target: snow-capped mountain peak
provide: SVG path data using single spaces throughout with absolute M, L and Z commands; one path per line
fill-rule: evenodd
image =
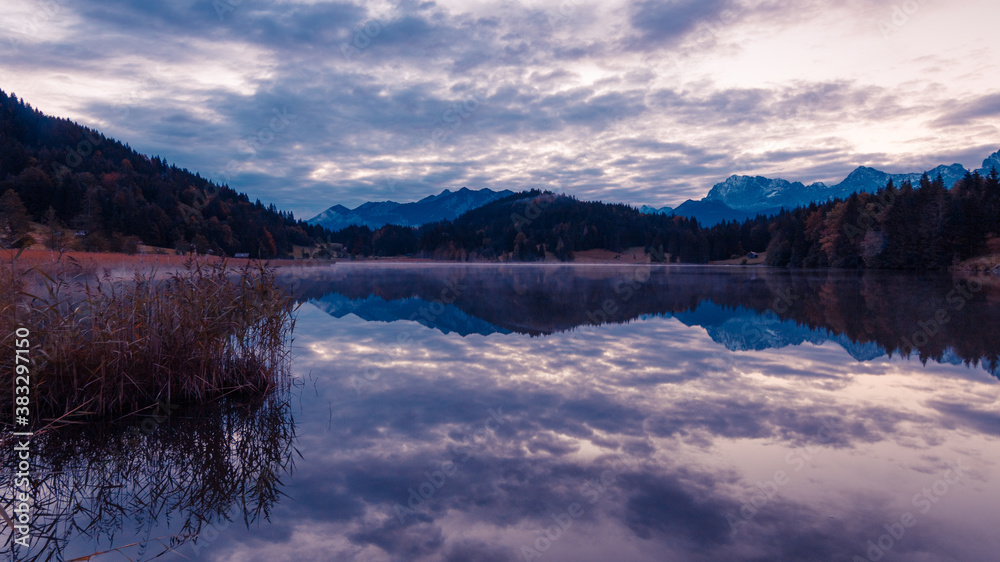
M 825 184 L 817 183 L 807 186 L 799 182 L 792 182 L 779 178 L 774 179 L 758 176 L 733 175 L 713 187 L 703 201 L 718 201 L 734 209 L 749 211 L 763 210 L 778 207 L 794 207 L 813 200 L 818 192 L 826 188 Z
M 990 156 L 984 160 L 982 168 L 979 171 L 981 175 L 985 176 L 989 175 L 994 167 L 1000 173 L 1000 150 Z

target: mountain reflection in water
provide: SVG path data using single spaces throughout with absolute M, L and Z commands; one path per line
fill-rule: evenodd
M 713 340 L 733 351 L 758 350 L 834 340 L 860 361 L 897 354 L 952 363 L 983 364 L 986 369 L 996 373 L 1000 342 L 993 331 L 982 328 L 996 325 L 1000 314 L 1000 280 L 995 276 L 954 277 L 944 274 L 825 271 L 818 272 L 726 267 L 443 265 L 421 267 L 384 265 L 379 267 L 349 264 L 333 270 L 318 270 L 289 281 L 298 297 L 339 318 L 349 313 L 370 321 L 411 320 L 446 333 L 486 335 L 513 332 L 534 335 L 547 335 L 584 325 L 627 322 L 655 315 L 675 318 L 686 325 L 704 327 Z

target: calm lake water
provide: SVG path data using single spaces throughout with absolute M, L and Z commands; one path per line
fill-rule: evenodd
M 651 560 L 833 560 L 996 561 L 1000 547 L 995 518 L 1000 499 L 1000 278 L 885 273 L 795 272 L 759 268 L 340 264 L 327 268 L 288 270 L 281 277 L 302 302 L 295 330 L 294 387 L 262 404 L 202 412 L 169 410 L 129 427 L 82 428 L 48 438 L 35 458 L 42 495 L 52 499 L 37 523 L 52 522 L 46 553 L 59 552 L 67 559 L 158 537 L 163 539 L 121 551 L 146 560 L 173 546 L 162 559 L 230 561 L 315 560 Z M 198 541 L 168 538 L 198 532 Z M 124 559 L 114 553 L 93 560 Z

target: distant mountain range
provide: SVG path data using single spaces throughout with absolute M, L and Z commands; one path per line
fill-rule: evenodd
M 761 176 L 733 175 L 712 187 L 707 196 L 700 200 L 687 200 L 676 208 L 643 206 L 638 211 L 645 214 L 677 215 L 697 219 L 702 225 L 711 226 L 724 221 L 744 221 L 759 214 L 774 215 L 781 211 L 837 198 L 845 198 L 855 192 L 875 192 L 884 187 L 891 178 L 897 186 L 906 180 L 916 184 L 925 173 L 933 179 L 940 175 L 949 189 L 970 171 L 958 163 L 946 166 L 942 165 L 923 172 L 892 174 L 870 167 L 860 166 L 839 183 L 831 186 L 818 182 L 808 185 L 779 178 L 768 178 Z M 513 194 L 510 190 L 494 191 L 488 189 L 472 190 L 465 187 L 457 191 L 447 190 L 412 203 L 399 203 L 391 201 L 365 203 L 352 210 L 337 204 L 307 222 L 333 230 L 339 230 L 350 225 L 365 225 L 374 229 L 389 224 L 415 226 L 443 220 L 452 220 L 464 213 Z M 1000 171 L 1000 150 L 985 159 L 979 173 L 985 176 L 995 167 Z
M 674 209 L 670 207 L 657 208 L 647 205 L 643 205 L 639 210 L 640 213 L 647 214 L 658 214 L 669 215 L 674 213 Z
M 891 178 L 897 186 L 906 180 L 916 184 L 925 173 L 932 179 L 942 175 L 946 187 L 950 188 L 970 171 L 958 163 L 947 166 L 942 165 L 924 172 L 891 174 L 869 167 L 861 166 L 854 170 L 841 182 L 832 186 L 819 182 L 808 185 L 779 178 L 773 179 L 760 176 L 734 175 L 712 187 L 707 196 L 700 201 L 688 200 L 675 209 L 644 206 L 639 211 L 648 214 L 673 214 L 698 219 L 700 223 L 710 226 L 726 220 L 742 221 L 757 214 L 773 215 L 784 209 L 790 209 L 816 202 L 823 202 L 836 198 L 844 198 L 856 192 L 874 192 L 884 187 Z M 985 159 L 979 173 L 985 176 L 995 167 L 1000 171 L 1000 150 Z
M 433 222 L 453 219 L 468 211 L 513 194 L 510 190 L 494 191 L 488 189 L 472 190 L 465 187 L 453 192 L 447 189 L 437 195 L 432 195 L 412 203 L 399 203 L 391 201 L 365 203 L 353 209 L 349 209 L 341 205 L 335 205 L 309 220 L 309 224 L 320 225 L 334 231 L 353 225 L 364 225 L 374 229 L 390 224 L 405 226 L 418 226 Z

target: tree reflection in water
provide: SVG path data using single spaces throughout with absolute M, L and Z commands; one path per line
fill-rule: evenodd
M 295 429 L 289 405 L 289 388 L 282 389 L 261 400 L 245 403 L 226 401 L 191 409 L 177 409 L 156 424 L 149 423 L 150 418 L 133 418 L 115 423 L 94 423 L 66 426 L 36 434 L 31 441 L 32 524 L 30 549 L 15 545 L 9 528 L 4 530 L 4 542 L 17 560 L 41 560 L 86 559 L 99 552 L 115 551 L 135 561 L 157 558 L 188 543 L 195 543 L 208 526 L 238 522 L 248 526 L 262 519 L 267 520 L 281 493 L 282 480 L 293 468 Z M 9 436 L 2 450 L 4 470 L 0 476 L 3 506 L 13 506 L 12 491 L 16 456 Z
M 445 332 L 474 333 L 511 332 L 543 337 L 587 325 L 628 323 L 648 315 L 674 316 L 688 325 L 737 327 L 726 339 L 737 348 L 757 350 L 776 346 L 763 332 L 762 319 L 788 323 L 781 329 L 806 328 L 823 337 L 842 337 L 853 344 L 877 346 L 881 354 L 910 356 L 939 362 L 952 356 L 996 373 L 1000 362 L 1000 341 L 992 329 L 1000 312 L 1000 276 L 967 273 L 819 270 L 789 270 L 784 268 L 638 265 L 602 266 L 455 264 L 429 266 L 361 263 L 283 273 L 278 279 L 301 301 L 310 301 L 335 317 L 349 312 L 370 320 L 412 320 Z

